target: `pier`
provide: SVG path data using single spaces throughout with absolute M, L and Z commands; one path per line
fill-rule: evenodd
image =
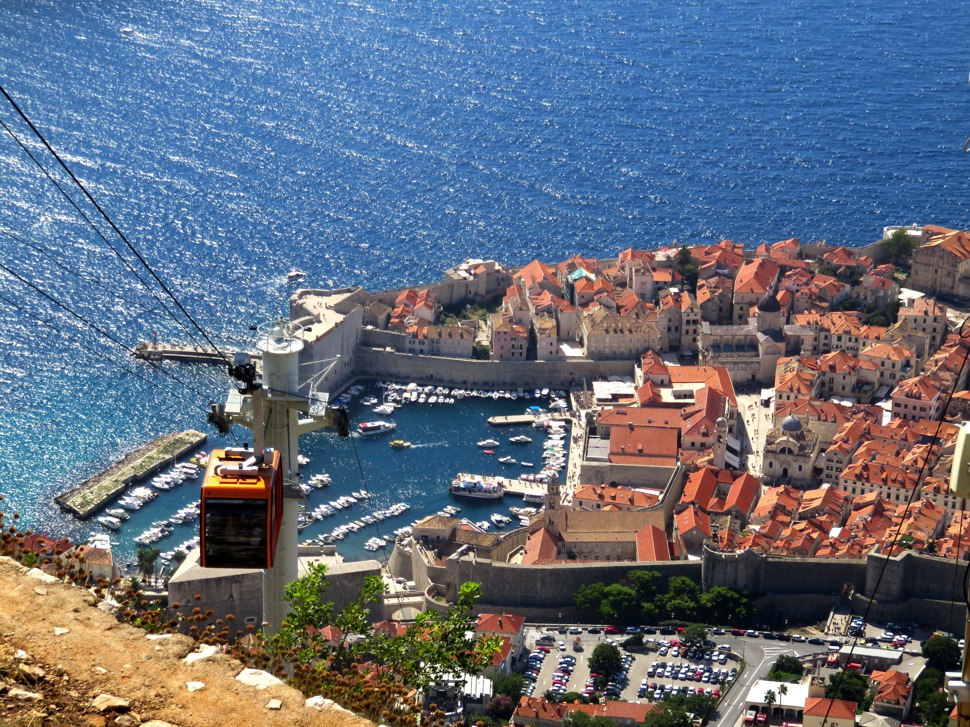
M 88 518 L 124 492 L 130 484 L 137 483 L 149 477 L 205 443 L 208 435 L 192 430 L 163 436 L 135 450 L 102 472 L 54 498 L 55 502 L 63 509 L 82 519 Z
M 227 349 L 223 351 L 206 347 L 158 343 L 140 343 L 134 350 L 134 357 L 149 361 L 173 360 L 192 363 L 200 363 L 225 365 L 231 361 L 236 351 Z M 253 360 L 258 360 L 262 357 L 258 354 L 250 354 Z
M 546 487 L 544 483 L 533 482 L 500 476 L 482 475 L 476 475 L 462 472 L 458 474 L 456 479 L 465 478 L 476 478 L 490 484 L 494 484 L 502 486 L 505 490 L 505 494 L 519 497 L 523 497 L 527 494 L 544 496 L 546 492 Z
M 514 425 L 531 424 L 538 420 L 552 420 L 568 422 L 571 421 L 569 414 L 557 413 L 555 414 L 545 413 L 539 414 L 530 414 L 499 416 L 495 416 L 487 418 L 487 423 L 493 426 L 507 426 Z

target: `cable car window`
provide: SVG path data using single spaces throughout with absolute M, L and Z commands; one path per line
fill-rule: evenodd
M 255 568 L 264 569 L 268 567 L 267 532 L 268 528 L 267 503 L 266 499 L 225 499 L 209 498 L 205 504 L 204 540 L 206 567 L 241 568 Z

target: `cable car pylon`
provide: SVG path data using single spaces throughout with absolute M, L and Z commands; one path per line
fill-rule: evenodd
M 253 456 L 258 459 L 271 450 L 277 452 L 282 484 L 283 507 L 276 546 L 269 549 L 276 555 L 263 570 L 263 629 L 268 634 L 277 633 L 288 611 L 284 596 L 286 585 L 298 578 L 298 521 L 297 502 L 304 497 L 299 488 L 299 435 L 323 428 L 335 428 L 342 437 L 349 436 L 349 423 L 345 409 L 329 406 L 327 396 L 300 394 L 299 355 L 304 346 L 301 326 L 280 319 L 257 327 L 256 348 L 262 353 L 262 377 L 247 354 L 238 352 L 229 368 L 230 375 L 240 383 L 235 390 L 230 390 L 225 407 L 213 405 L 209 420 L 224 432 L 233 424 L 241 424 L 253 431 Z M 271 516 L 271 499 L 266 499 L 267 517 Z M 205 529 L 208 525 L 203 519 L 200 526 Z M 235 567 L 253 567 L 250 563 Z

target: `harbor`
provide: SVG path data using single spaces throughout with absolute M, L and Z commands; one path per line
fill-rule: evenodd
M 194 430 L 187 430 L 182 432 L 162 436 L 128 454 L 105 470 L 56 497 L 54 501 L 63 509 L 83 520 L 92 516 L 122 494 L 131 485 L 142 481 L 206 443 L 207 435 Z
M 348 409 L 353 425 L 350 443 L 330 431 L 313 432 L 301 440 L 300 479 L 307 500 L 301 505 L 300 542 L 337 546 L 344 561 L 386 557 L 392 542 L 424 517 L 438 513 L 465 520 L 484 530 L 510 530 L 524 524 L 522 519 L 543 508 L 547 481 L 555 472 L 564 484 L 571 441 L 566 413 L 545 408 L 565 391 L 542 396 L 540 392 L 428 391 L 423 387 L 360 381 L 335 399 Z M 177 484 L 186 473 L 174 467 L 205 442 L 205 435 L 192 431 L 160 438 L 127 455 L 122 461 L 57 498 L 62 508 L 107 530 L 118 562 L 132 562 L 139 546 L 157 546 L 163 551 L 160 565 L 166 567 L 197 542 L 200 476 L 190 472 L 182 485 Z M 475 498 L 452 494 L 449 489 L 456 478 L 464 475 L 501 488 L 499 498 Z M 379 421 L 394 424 L 374 434 L 360 434 L 358 424 Z M 490 424 L 497 416 L 507 423 L 500 435 Z M 511 509 L 505 494 L 521 500 Z

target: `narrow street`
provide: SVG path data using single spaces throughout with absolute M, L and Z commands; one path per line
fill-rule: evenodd
M 753 475 L 758 477 L 762 476 L 762 459 L 766 435 L 772 427 L 772 407 L 761 407 L 760 392 L 737 395 L 739 413 L 744 421 L 748 440 L 741 439 L 747 453 L 747 469 Z

